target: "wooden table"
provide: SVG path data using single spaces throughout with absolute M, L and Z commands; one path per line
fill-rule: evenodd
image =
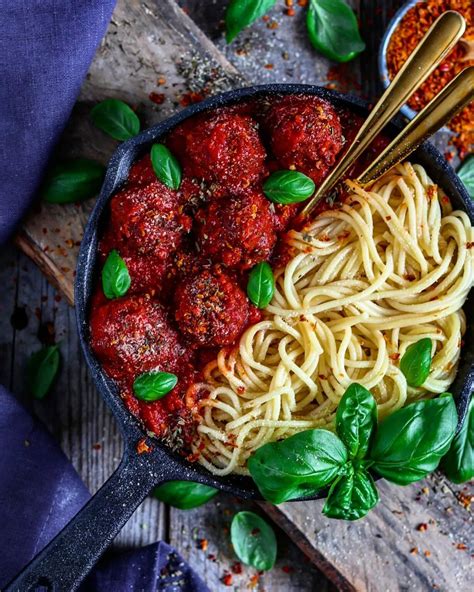
M 225 0 L 182 0 L 180 4 L 215 44 L 206 39 L 190 19 L 183 16 L 172 0 L 119 1 L 106 37 L 97 55 L 61 148 L 73 155 L 92 156 L 105 162 L 116 144 L 88 125 L 87 112 L 98 97 L 116 96 L 137 105 L 140 114 L 150 124 L 179 108 L 179 100 L 209 83 L 213 93 L 248 81 L 328 84 L 372 98 L 379 92 L 376 64 L 378 41 L 390 16 L 399 4 L 398 0 L 351 2 L 358 9 L 368 50 L 360 60 L 329 71 L 330 64 L 310 47 L 305 34 L 304 11 L 297 5 L 295 17 L 285 16 L 283 0 L 277 3 L 267 22 L 261 21 L 228 48 L 223 41 L 222 22 Z M 71 230 L 71 211 L 53 205 L 48 214 L 50 222 L 43 238 L 44 213 L 33 213 L 20 235 L 20 245 L 41 264 L 42 269 L 58 283 L 63 293 L 54 290 L 30 259 L 10 246 L 0 254 L 0 381 L 13 391 L 46 422 L 92 492 L 96 491 L 117 466 L 123 448 L 116 424 L 93 386 L 81 354 L 75 328 L 74 312 L 69 303 L 76 240 L 80 239 L 81 225 Z M 327 576 L 341 589 L 430 590 L 437 586 L 452 590 L 469 589 L 467 574 L 463 574 L 469 554 L 463 551 L 444 553 L 446 548 L 465 543 L 470 521 L 464 488 L 453 488 L 437 477 L 430 482 L 408 490 L 383 485 L 384 495 L 390 497 L 391 504 L 383 506 L 373 520 L 348 527 L 341 523 L 326 524 L 321 518 L 319 504 L 286 504 L 278 508 L 261 506 L 293 538 L 279 532 L 279 559 L 275 569 L 257 579 L 254 571 L 245 567 L 242 575 L 233 575 L 233 590 L 324 590 L 332 587 Z M 116 546 L 137 546 L 163 539 L 176 546 L 214 590 L 226 590 L 220 579 L 235 563 L 227 531 L 233 513 L 245 505 L 229 496 L 219 495 L 216 501 L 193 511 L 181 512 L 150 498 L 143 503 L 115 541 Z M 24 368 L 28 355 L 46 341 L 54 339 L 61 343 L 62 371 L 51 395 L 43 402 L 32 402 L 25 389 Z M 55 256 L 44 258 L 37 245 L 43 240 L 59 250 Z M 165 93 L 166 101 L 159 107 L 148 99 L 150 92 Z M 205 79 L 211 61 L 218 75 L 210 82 Z M 83 222 L 90 205 L 73 213 Z M 430 520 L 428 535 L 417 529 L 418 524 Z M 183 44 L 191 42 L 192 50 L 183 54 Z M 157 84 L 165 71 L 169 79 L 163 84 Z M 64 250 L 63 240 L 70 241 L 71 250 Z M 389 555 L 397 556 L 398 562 L 389 562 Z M 433 564 L 445 562 L 446 570 Z

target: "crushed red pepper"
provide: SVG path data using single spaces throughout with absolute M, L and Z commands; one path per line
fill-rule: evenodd
M 454 10 L 462 14 L 466 20 L 467 26 L 463 38 L 467 40 L 474 40 L 474 8 L 471 0 L 429 0 L 417 2 L 405 15 L 391 37 L 387 52 L 387 66 L 391 80 L 395 76 L 433 22 L 444 12 L 448 10 Z M 462 61 L 465 51 L 459 42 L 450 53 L 412 96 L 408 102 L 409 106 L 416 111 L 420 110 L 445 86 L 460 72 L 466 67 L 474 65 L 474 60 Z M 457 135 L 451 142 L 458 148 L 460 158 L 473 151 L 474 141 L 474 104 L 471 103 L 452 119 L 449 126 Z

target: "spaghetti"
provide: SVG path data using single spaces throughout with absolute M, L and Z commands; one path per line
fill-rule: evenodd
M 342 207 L 326 211 L 302 232 L 290 231 L 287 244 L 295 255 L 284 268 L 275 271 L 276 291 L 262 321 L 248 328 L 235 349 L 225 348 L 204 369 L 204 383 L 198 386 L 207 392 L 201 402 L 203 419 L 198 428 L 200 439 L 196 446 L 200 462 L 214 474 L 247 473 L 246 461 L 254 451 L 265 443 L 288 437 L 302 430 L 319 427 L 333 428 L 338 402 L 351 382 L 358 382 L 372 391 L 382 418 L 409 402 L 447 391 L 454 378 L 466 321 L 462 307 L 474 282 L 474 230 L 466 213 L 452 210 L 449 200 L 429 178 L 422 166 L 405 163 L 396 167 L 368 190 L 349 181 L 349 195 Z M 425 337 L 431 338 L 433 344 L 431 372 L 422 387 L 409 387 L 399 367 L 399 360 L 410 345 Z

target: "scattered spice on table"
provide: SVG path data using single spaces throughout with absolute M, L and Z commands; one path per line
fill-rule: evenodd
M 444 12 L 448 10 L 454 10 L 460 13 L 465 17 L 467 26 L 463 38 L 469 40 L 474 39 L 474 19 L 472 7 L 472 0 L 429 0 L 417 2 L 405 15 L 391 37 L 387 52 L 387 63 L 390 79 L 395 76 L 433 22 Z M 474 65 L 474 60 L 462 61 L 465 51 L 459 42 L 450 53 L 412 96 L 408 102 L 409 106 L 416 111 L 420 110 L 465 67 Z M 474 139 L 474 104 L 471 103 L 452 119 L 449 126 L 457 135 L 452 141 L 458 150 L 460 158 L 473 151 Z
M 221 580 L 224 585 L 227 586 L 231 586 L 233 582 L 233 575 L 230 573 L 225 573 L 222 578 Z
M 237 561 L 233 563 L 231 567 L 231 570 L 233 574 L 239 575 L 243 573 L 243 568 L 241 563 Z
M 149 95 L 149 99 L 154 103 L 158 105 L 159 105 L 163 104 L 167 96 L 163 93 L 151 92 Z
M 420 523 L 416 528 L 417 531 L 421 532 L 425 532 L 428 528 L 428 524 L 424 523 Z
M 208 548 L 208 540 L 205 538 L 198 540 L 198 546 L 202 551 L 206 551 Z

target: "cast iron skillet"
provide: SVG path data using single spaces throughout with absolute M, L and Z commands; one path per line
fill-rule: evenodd
M 251 478 L 237 476 L 215 477 L 198 464 L 191 464 L 156 441 L 147 440 L 153 447 L 150 453 L 137 454 L 137 442 L 147 435 L 137 419 L 131 415 L 117 394 L 115 385 L 104 373 L 90 348 L 88 323 L 89 303 L 98 272 L 97 247 L 103 221 L 109 199 L 126 180 L 131 164 L 178 123 L 202 111 L 265 95 L 286 94 L 311 94 L 327 99 L 333 104 L 353 111 L 363 116 L 367 116 L 367 106 L 361 100 L 319 87 L 302 85 L 274 84 L 234 90 L 195 104 L 119 146 L 110 161 L 101 193 L 88 222 L 79 254 L 75 292 L 77 323 L 82 349 L 98 390 L 112 411 L 120 426 L 124 441 L 124 455 L 119 467 L 101 489 L 56 537 L 17 577 L 5 590 L 26 591 L 42 585 L 51 590 L 71 591 L 75 589 L 151 489 L 158 484 L 170 480 L 190 480 L 212 486 L 245 499 L 262 499 Z M 462 184 L 438 151 L 426 143 L 410 158 L 424 166 L 435 183 L 439 184 L 451 198 L 454 206 L 466 211 L 474 224 L 474 205 Z M 455 397 L 460 420 L 464 418 L 474 378 L 474 319 L 470 318 L 457 377 L 451 389 Z M 392 124 L 387 128 L 389 134 L 396 132 L 400 125 Z M 472 295 L 466 305 L 467 311 L 473 299 Z M 324 497 L 324 492 L 313 498 Z

